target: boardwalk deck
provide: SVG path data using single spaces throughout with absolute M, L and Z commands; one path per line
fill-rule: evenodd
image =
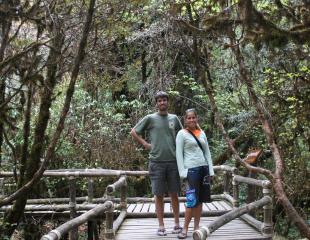
M 148 217 L 149 218 L 129 218 L 124 221 L 116 234 L 115 240 L 140 239 L 146 239 L 150 240 L 155 239 L 177 239 L 176 235 L 170 233 L 174 225 L 173 217 L 165 218 L 165 224 L 168 232 L 168 236 L 162 237 L 156 236 L 158 224 L 156 217 Z M 214 240 L 251 240 L 268 239 L 259 232 L 244 221 L 240 219 L 235 219 L 212 233 L 212 235 L 207 239 Z M 136 216 L 142 213 L 154 213 L 155 216 L 155 210 L 154 203 L 141 203 L 137 204 L 128 204 L 127 210 L 129 216 Z M 214 201 L 211 203 L 207 203 L 203 205 L 204 214 L 209 211 L 217 212 L 231 210 L 231 206 L 224 201 Z M 202 217 L 201 222 L 201 226 L 206 225 L 217 218 L 216 216 L 209 216 L 207 217 Z M 170 203 L 165 203 L 165 216 L 171 216 L 172 212 Z M 189 227 L 188 239 L 191 239 L 193 231 L 193 223 L 192 221 Z M 185 211 L 184 203 L 180 203 L 180 216 L 184 215 L 184 209 Z M 184 218 L 180 218 L 181 225 L 184 221 Z
M 174 225 L 173 218 L 166 218 L 164 219 L 168 234 L 164 237 L 155 236 L 156 234 L 158 223 L 156 218 L 145 218 L 141 219 L 126 219 L 123 223 L 120 228 L 117 232 L 115 238 L 116 240 L 139 239 L 146 239 L 150 240 L 155 239 L 177 239 L 176 235 L 170 233 Z M 231 222 L 225 225 L 217 230 L 208 237 L 208 240 L 257 240 L 262 239 L 266 240 L 268 238 L 264 238 L 260 232 L 250 226 L 242 220 L 236 219 Z M 201 220 L 201 225 L 205 225 L 210 222 L 216 219 L 216 217 L 203 217 Z M 193 220 L 189 227 L 188 239 L 192 239 L 193 225 Z M 179 220 L 183 223 L 184 221 L 184 217 Z
M 129 216 L 138 216 L 139 214 L 143 215 L 146 213 L 151 214 L 151 213 L 155 214 L 155 207 L 154 203 L 150 202 L 146 202 L 142 203 L 136 203 L 128 204 L 127 207 L 127 212 Z M 227 211 L 233 209 L 224 201 L 214 201 L 210 203 L 205 203 L 203 206 L 203 212 L 205 213 L 210 212 L 214 212 Z M 172 214 L 171 202 L 166 202 L 164 206 L 164 211 L 166 216 Z M 184 202 L 180 202 L 180 211 L 181 215 L 183 215 L 185 210 L 185 207 Z

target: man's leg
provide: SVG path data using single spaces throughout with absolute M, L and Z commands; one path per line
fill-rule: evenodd
M 174 233 L 178 233 L 179 232 L 181 228 L 179 226 L 179 203 L 178 194 L 180 191 L 180 181 L 179 174 L 176 162 L 171 162 L 166 164 L 166 176 L 168 187 L 168 191 L 171 199 L 171 203 L 174 216 L 175 223 L 175 227 L 173 231 Z
M 159 228 L 164 228 L 164 223 L 163 219 L 164 215 L 164 199 L 163 195 L 156 195 L 155 198 L 155 203 L 157 218 L 158 218 Z
M 178 194 L 176 193 L 170 193 L 172 207 L 174 216 L 175 226 L 179 226 L 179 203 Z
M 166 232 L 164 228 L 164 224 L 163 220 L 164 214 L 164 193 L 166 192 L 165 173 L 165 167 L 163 164 L 154 162 L 150 162 L 149 167 L 149 171 L 151 180 L 152 188 L 152 193 L 154 194 L 155 198 L 155 205 L 159 226 L 157 233 L 157 235 L 162 236 L 166 235 Z

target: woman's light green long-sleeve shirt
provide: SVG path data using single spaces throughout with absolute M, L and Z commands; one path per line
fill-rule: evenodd
M 195 139 L 186 129 L 183 129 L 178 132 L 176 139 L 176 155 L 179 174 L 181 178 L 186 178 L 189 167 L 190 168 L 208 165 L 209 167 L 210 176 L 214 175 L 213 165 L 210 152 L 208 142 L 205 134 L 202 130 L 200 134 L 197 138 L 201 144 L 204 151 L 204 154 Z

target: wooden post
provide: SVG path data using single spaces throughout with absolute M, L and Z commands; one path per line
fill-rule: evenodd
M 114 216 L 113 211 L 114 213 L 114 207 L 113 207 L 107 211 L 106 212 L 106 216 L 105 233 L 105 238 L 103 239 L 108 240 L 114 240 L 114 236 L 113 225 Z
M 229 194 L 230 192 L 230 184 L 232 176 L 231 172 L 227 171 L 225 171 L 224 176 L 223 185 L 224 183 L 224 193 L 225 193 Z
M 88 240 L 92 240 L 95 239 L 95 240 L 99 239 L 99 237 L 96 228 L 96 221 L 91 220 L 87 222 L 88 228 L 87 227 L 88 233 Z M 94 193 L 93 194 L 94 189 L 93 184 L 93 178 L 89 178 L 88 181 L 88 201 L 89 203 L 93 203 Z
M 4 178 L 0 178 L 0 197 L 3 196 L 4 196 Z
M 114 240 L 113 222 L 114 220 L 114 206 L 107 211 L 106 212 L 105 230 L 104 239 L 107 240 Z M 110 193 L 108 189 L 109 185 L 106 189 L 106 196 L 107 200 L 113 202 L 113 191 L 111 192 Z
M 263 207 L 264 211 L 264 220 L 261 231 L 263 235 L 264 236 L 268 237 L 272 237 L 273 235 L 273 229 L 272 216 L 273 206 L 272 202 L 271 193 L 270 183 L 269 181 L 265 181 L 268 182 L 266 187 L 263 188 L 263 195 L 269 197 L 270 197 L 271 200 L 270 203 L 269 203 Z
M 238 182 L 234 179 L 232 180 L 233 190 L 233 207 L 238 207 L 239 205 L 239 187 Z
M 74 176 L 70 176 L 69 179 L 69 188 L 70 200 L 69 204 L 70 210 L 70 219 L 72 219 L 76 217 L 76 180 Z M 77 240 L 78 238 L 78 230 L 79 229 L 75 228 L 71 230 L 69 234 L 69 239 L 72 240 Z
M 94 192 L 93 182 L 93 178 L 89 178 L 88 181 L 88 202 L 91 203 L 93 202 L 94 195 L 93 190 Z
M 125 184 L 121 187 L 120 192 L 120 200 L 121 210 L 123 210 L 127 211 L 127 181 L 125 181 Z M 125 177 L 126 179 L 126 176 Z

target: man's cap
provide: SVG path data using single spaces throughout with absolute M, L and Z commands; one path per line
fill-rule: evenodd
M 163 98 L 164 97 L 168 99 L 169 99 L 169 97 L 167 93 L 163 91 L 158 91 L 155 95 L 155 99 L 157 102 L 158 98 Z

